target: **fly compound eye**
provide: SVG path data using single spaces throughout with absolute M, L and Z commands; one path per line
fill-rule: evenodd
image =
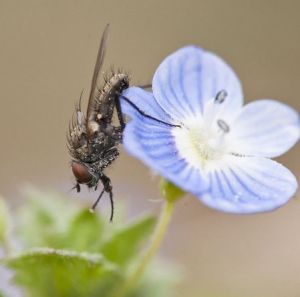
M 92 179 L 93 177 L 89 172 L 87 167 L 80 163 L 76 162 L 72 162 L 71 168 L 72 166 L 72 171 L 78 183 L 85 184 L 89 183 Z

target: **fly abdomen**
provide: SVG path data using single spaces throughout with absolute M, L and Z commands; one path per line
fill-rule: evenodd
M 113 114 L 115 107 L 118 113 L 119 105 L 119 97 L 123 90 L 129 87 L 129 79 L 128 74 L 118 73 L 112 75 L 107 81 L 103 88 L 99 92 L 97 100 L 95 101 L 95 105 L 94 110 L 90 113 L 91 119 L 89 120 L 93 120 L 100 124 L 102 127 L 112 122 Z

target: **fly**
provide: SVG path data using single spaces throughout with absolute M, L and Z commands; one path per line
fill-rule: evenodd
M 94 210 L 105 192 L 109 195 L 111 206 L 111 210 L 110 221 L 112 221 L 114 213 L 114 205 L 111 179 L 104 173 L 105 168 L 109 166 L 119 155 L 118 145 L 121 143 L 125 122 L 121 109 L 120 99 L 125 101 L 144 117 L 169 126 L 180 127 L 179 125 L 170 124 L 155 118 L 145 112 L 138 107 L 126 97 L 120 94 L 129 87 L 129 75 L 120 72 L 111 74 L 105 81 L 102 87 L 98 88 L 99 80 L 99 74 L 103 64 L 106 48 L 109 29 L 109 25 L 107 25 L 102 35 L 98 52 L 92 80 L 87 109 L 86 113 L 82 112 L 81 105 L 82 93 L 79 102 L 75 109 L 75 112 L 69 126 L 69 131 L 67 134 L 67 141 L 68 147 L 71 157 L 71 168 L 77 183 L 74 187 L 80 193 L 82 183 L 88 187 L 96 190 L 100 181 L 104 187 L 90 210 Z M 118 125 L 113 124 L 113 116 L 116 112 L 118 120 Z M 141 88 L 151 88 L 151 85 L 146 85 Z
M 109 28 L 107 24 L 102 36 L 98 52 L 91 85 L 87 110 L 85 114 L 81 108 L 81 96 L 69 128 L 67 139 L 69 151 L 72 158 L 71 163 L 71 168 L 76 180 L 76 184 L 74 188 L 80 193 L 82 183 L 89 188 L 97 189 L 99 181 L 103 184 L 103 188 L 98 198 L 93 205 L 91 209 L 95 209 L 105 191 L 109 194 L 111 205 L 111 211 L 110 220 L 113 220 L 114 208 L 112 186 L 110 178 L 104 173 L 104 169 L 110 165 L 119 155 L 118 146 L 122 139 L 122 135 L 125 125 L 124 119 L 121 110 L 119 97 L 123 90 L 129 87 L 129 78 L 127 74 L 123 73 L 115 73 L 108 77 L 101 88 L 98 87 L 99 81 L 99 75 L 104 59 Z M 118 118 L 118 125 L 113 125 L 113 117 L 115 110 Z

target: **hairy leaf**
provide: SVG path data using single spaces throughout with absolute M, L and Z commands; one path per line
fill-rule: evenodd
M 147 217 L 139 220 L 129 225 L 124 227 L 111 236 L 110 240 L 105 243 L 101 251 L 105 257 L 111 261 L 120 265 L 124 265 L 130 261 L 133 256 L 137 255 L 141 244 L 150 234 L 153 229 L 156 220 L 152 217 Z
M 80 253 L 63 250 L 58 250 L 47 248 L 40 248 L 31 250 L 14 257 L 7 260 L 7 265 L 15 271 L 15 282 L 20 285 L 26 288 L 28 296 L 35 297 L 66 296 L 109 296 L 110 292 L 118 280 L 121 280 L 121 276 L 117 267 L 111 263 L 104 259 L 103 255 L 98 254 Z

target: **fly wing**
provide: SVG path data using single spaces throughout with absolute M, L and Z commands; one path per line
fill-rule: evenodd
M 86 128 L 86 120 L 84 114 L 81 110 L 81 100 L 82 96 L 81 95 L 79 102 L 80 103 L 76 105 L 74 114 L 73 115 L 72 119 L 69 125 L 69 130 L 67 134 L 67 145 L 69 149 L 71 156 L 76 159 L 80 158 L 80 154 L 77 152 L 86 145 L 87 141 L 87 136 L 86 138 L 87 133 Z
M 86 120 L 87 122 L 87 127 L 89 128 L 90 121 L 93 121 L 93 109 L 95 108 L 96 102 L 97 87 L 99 79 L 99 75 L 101 68 L 103 64 L 106 48 L 107 38 L 108 40 L 109 28 L 109 24 L 107 24 L 102 35 L 98 52 L 95 66 L 92 80 L 91 87 L 88 104 Z

